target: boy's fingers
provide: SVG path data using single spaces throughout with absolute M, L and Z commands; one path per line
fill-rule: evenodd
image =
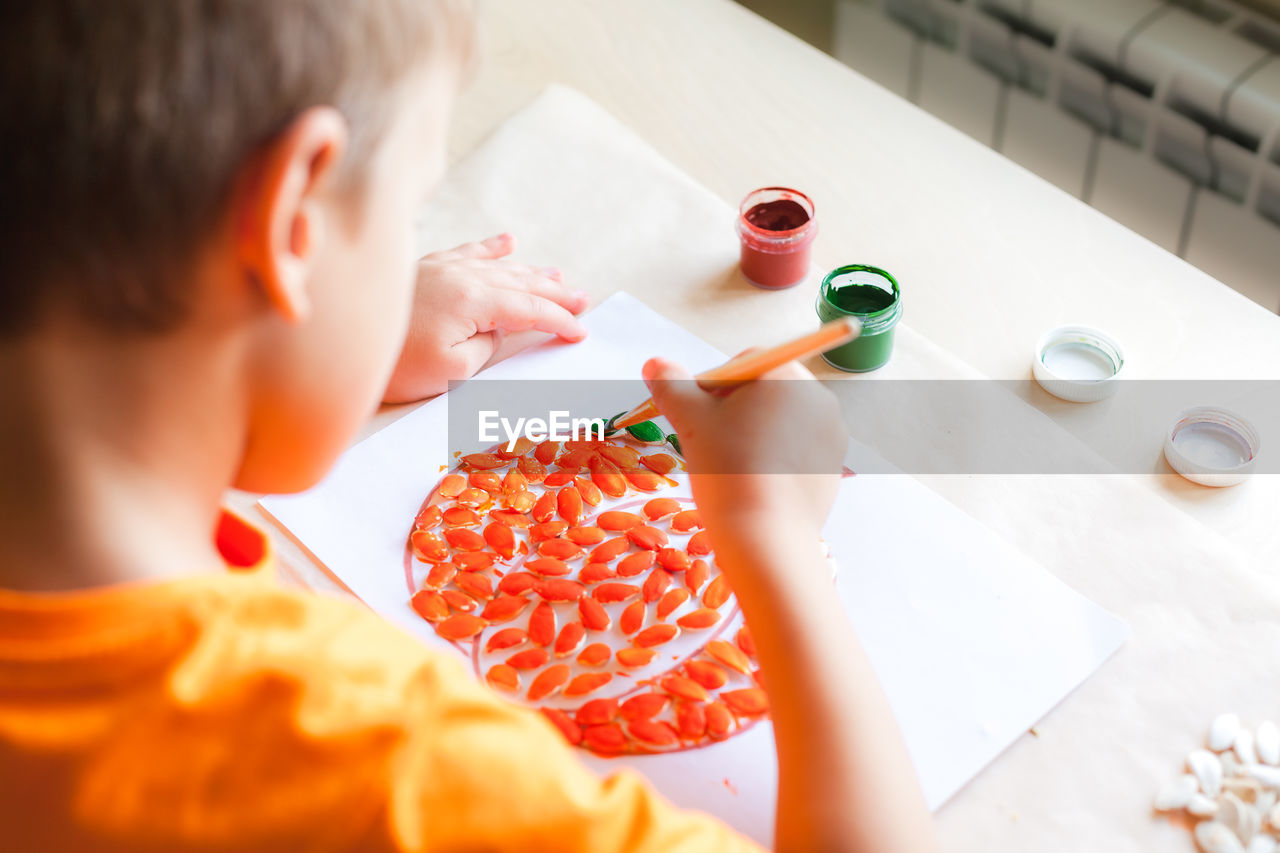
M 515 248 L 515 237 L 507 232 L 478 241 L 466 243 L 441 253 L 437 253 L 436 257 L 444 256 L 451 259 L 496 259 L 504 257 L 512 253 Z
M 454 370 L 460 377 L 470 377 L 486 364 L 501 343 L 502 337 L 500 332 L 481 332 L 451 347 L 454 360 Z
M 529 293 L 552 301 L 574 314 L 579 314 L 588 307 L 590 298 L 584 291 L 572 291 L 560 284 L 542 275 L 531 271 L 523 274 L 514 275 L 503 281 L 502 285 L 513 290 Z
M 478 328 L 484 331 L 498 329 L 505 331 L 519 331 L 529 329 L 552 333 L 568 341 L 576 342 L 586 337 L 586 330 L 571 312 L 554 301 L 528 292 L 502 288 L 493 288 L 487 293 L 480 303 L 480 310 L 475 319 Z
M 707 403 L 707 395 L 697 385 L 689 371 L 679 364 L 656 356 L 646 362 L 642 369 L 642 376 L 658 408 L 678 432 L 683 432 L 688 415 L 697 407 Z

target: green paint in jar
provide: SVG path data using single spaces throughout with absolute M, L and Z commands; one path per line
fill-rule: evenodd
M 863 323 L 862 333 L 858 338 L 824 353 L 822 358 L 835 367 L 846 372 L 867 372 L 883 366 L 891 356 L 895 329 L 903 309 L 898 283 L 888 272 L 876 267 L 865 265 L 847 265 L 835 269 L 823 279 L 816 305 L 817 316 L 824 322 L 843 316 L 855 316 Z

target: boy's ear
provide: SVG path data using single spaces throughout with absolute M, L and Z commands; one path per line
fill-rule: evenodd
M 291 323 L 306 318 L 310 307 L 308 284 L 311 266 L 324 235 L 327 211 L 320 194 L 327 180 L 332 178 L 347 144 L 347 122 L 340 112 L 331 107 L 313 107 L 300 114 L 288 127 L 267 143 L 258 153 L 243 182 L 238 206 L 237 255 L 244 272 L 262 289 L 270 305 Z

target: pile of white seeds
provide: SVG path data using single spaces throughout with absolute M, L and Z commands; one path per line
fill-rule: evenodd
M 1215 718 L 1210 727 L 1206 749 L 1194 749 L 1186 758 L 1188 772 L 1178 776 L 1160 789 L 1154 807 L 1160 811 L 1184 810 L 1198 820 L 1194 830 L 1196 842 L 1203 853 L 1280 853 L 1280 729 L 1272 721 L 1264 721 L 1254 730 L 1242 725 L 1238 714 L 1226 713 Z

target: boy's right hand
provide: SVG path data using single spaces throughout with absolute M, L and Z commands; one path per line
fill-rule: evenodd
M 757 380 L 726 391 L 704 391 L 681 365 L 656 357 L 645 364 L 643 375 L 658 407 L 675 428 L 689 464 L 695 500 L 717 549 L 732 539 L 773 551 L 797 541 L 816 540 L 835 498 L 842 462 L 848 442 L 836 398 L 799 364 L 788 364 Z

